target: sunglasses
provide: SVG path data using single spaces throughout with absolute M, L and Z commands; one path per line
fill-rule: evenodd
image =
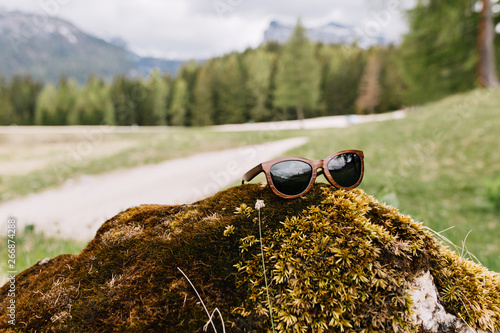
M 242 178 L 242 185 L 246 181 L 250 181 L 262 172 L 264 172 L 268 183 L 275 194 L 282 198 L 291 199 L 299 197 L 307 193 L 312 187 L 318 175 L 324 174 L 328 181 L 336 188 L 349 190 L 356 187 L 361 183 L 364 172 L 364 156 L 362 151 L 356 150 L 344 150 L 333 154 L 322 160 L 312 161 L 307 159 L 296 157 L 281 158 L 261 163 L 244 174 Z

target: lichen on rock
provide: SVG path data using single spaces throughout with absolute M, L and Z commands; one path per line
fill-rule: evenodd
M 327 185 L 317 184 L 306 196 L 292 200 L 277 198 L 268 187 L 250 184 L 229 189 L 194 204 L 173 206 L 147 205 L 131 208 L 106 221 L 86 248 L 76 255 L 63 255 L 27 269 L 17 276 L 16 326 L 8 325 L 6 314 L 8 285 L 0 288 L 0 329 L 4 331 L 35 332 L 159 332 L 202 332 L 208 318 L 202 302 L 210 313 L 216 308 L 220 310 L 227 332 L 264 332 L 272 330 L 266 295 L 268 291 L 276 332 L 436 332 L 457 332 L 471 329 L 491 332 L 500 328 L 500 275 L 460 257 L 442 244 L 420 223 L 390 207 L 381 204 L 361 190 L 339 191 Z M 265 288 L 260 244 L 261 240 L 269 286 Z M 215 319 L 207 330 L 222 332 L 222 321 Z M 259 236 L 257 200 L 263 200 L 265 206 L 259 205 L 263 239 Z

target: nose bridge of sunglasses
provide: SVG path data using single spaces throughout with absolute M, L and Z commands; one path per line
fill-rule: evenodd
M 323 174 L 324 168 L 324 160 L 317 160 L 310 163 L 312 164 L 314 169 L 317 173 L 318 176 L 322 174 Z M 319 168 L 319 172 L 318 170 Z

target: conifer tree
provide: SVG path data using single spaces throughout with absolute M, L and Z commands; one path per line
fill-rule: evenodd
M 242 123 L 248 121 L 248 115 L 247 113 L 249 101 L 249 93 L 245 85 L 247 75 L 242 66 L 240 56 L 236 53 L 232 53 L 222 58 L 217 67 L 216 80 L 217 80 L 216 91 L 215 93 L 217 97 L 215 107 L 216 107 L 215 120 L 216 124 L 233 123 Z
M 184 126 L 186 123 L 186 111 L 188 100 L 187 82 L 181 77 L 178 77 L 174 82 L 172 93 L 172 98 L 170 107 L 168 112 L 170 120 L 170 125 L 175 126 Z
M 160 74 L 159 70 L 154 70 L 146 83 L 147 97 L 150 110 L 148 110 L 149 116 L 145 121 L 145 125 L 158 125 L 162 126 L 167 125 L 167 101 L 169 90 L 166 78 L 162 78 Z
M 77 90 L 77 85 L 75 81 L 66 77 L 67 76 L 62 76 L 59 81 L 57 90 L 56 105 L 56 123 L 53 125 L 67 125 L 67 119 L 70 113 L 74 112 L 74 105 L 76 100 Z
M 305 29 L 302 25 L 299 19 L 290 40 L 284 46 L 278 59 L 277 68 L 277 72 L 275 80 L 276 89 L 274 93 L 273 106 L 280 108 L 295 108 L 296 110 L 298 119 L 304 119 L 305 116 L 304 109 L 313 109 L 318 108 L 320 89 L 320 67 L 316 57 L 314 47 L 307 38 Z
M 394 47 L 388 47 L 390 48 L 380 50 L 381 65 L 380 74 L 380 92 L 379 103 L 377 108 L 377 112 L 386 112 L 400 109 L 404 103 L 404 95 L 407 89 L 401 74 L 401 68 L 399 55 L 397 51 Z
M 250 117 L 253 121 L 269 121 L 272 117 L 272 112 L 268 105 L 270 98 L 271 78 L 273 66 L 275 60 L 275 56 L 261 48 L 251 53 L 245 55 L 244 61 L 248 74 L 246 85 L 250 93 L 251 102 Z
M 356 112 L 355 106 L 359 93 L 359 87 L 361 79 L 366 62 L 365 56 L 363 51 L 357 47 L 339 46 L 332 46 L 328 45 L 323 47 L 322 56 L 324 63 L 324 75 L 322 93 L 322 100 L 325 110 L 325 115 L 335 115 L 352 114 Z
M 34 121 L 35 125 L 61 125 L 65 119 L 61 119 L 57 113 L 57 106 L 56 102 L 58 93 L 55 87 L 51 84 L 47 84 L 42 90 L 38 96 L 36 104 Z
M 136 103 L 134 96 L 136 94 L 133 82 L 124 75 L 121 75 L 114 78 L 110 88 L 110 95 L 113 105 L 114 112 L 115 116 L 115 121 L 117 125 L 123 125 L 121 126 L 131 125 L 137 123 L 136 117 L 135 113 Z
M 6 81 L 4 77 L 0 77 L 0 125 L 13 125 L 16 121 L 16 116 L 12 105 L 10 100 L 9 89 Z
M 195 60 L 190 61 L 182 67 L 177 76 L 182 78 L 187 84 L 186 97 L 187 98 L 185 108 L 185 124 L 189 126 L 191 121 L 195 100 L 194 92 L 197 79 L 200 69 L 200 67 Z
M 33 123 L 37 97 L 43 87 L 42 83 L 33 79 L 27 75 L 20 76 L 14 76 L 11 80 L 8 93 L 15 117 L 14 122 L 20 125 L 32 125 Z
M 214 65 L 215 67 L 215 60 L 208 60 L 201 68 L 197 76 L 196 82 L 194 86 L 194 102 L 190 119 L 187 119 L 187 125 L 198 126 L 203 126 L 212 125 L 214 122 L 214 96 L 215 82 L 214 78 L 215 72 Z
M 151 125 L 153 121 L 152 109 L 150 104 L 149 95 L 146 83 L 140 78 L 129 79 L 131 87 L 131 93 L 130 97 L 132 102 L 135 122 L 131 125 L 147 126 Z

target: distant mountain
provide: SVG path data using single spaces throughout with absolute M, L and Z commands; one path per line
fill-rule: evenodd
M 175 75 L 186 61 L 182 60 L 167 60 L 159 58 L 147 57 L 134 57 L 135 59 L 134 63 L 136 68 L 129 73 L 135 76 L 146 77 L 152 70 L 157 69 L 164 73 L 169 73 Z
M 138 76 L 145 76 L 155 67 L 175 75 L 185 61 L 175 61 L 151 58 L 144 58 L 134 54 L 126 48 L 126 43 L 119 39 L 114 39 L 109 42 L 83 32 L 71 23 L 62 19 L 34 14 L 30 14 L 17 11 L 13 12 L 0 11 L 0 73 L 7 77 L 17 74 L 29 74 L 38 79 L 55 82 L 64 74 L 83 83 L 91 73 L 107 79 L 119 74 L 124 74 Z
M 331 22 L 329 24 L 315 28 L 310 28 L 306 29 L 307 37 L 312 41 L 317 42 L 321 42 L 325 44 L 353 44 L 355 41 L 361 47 L 368 47 L 372 45 L 387 45 L 388 42 L 384 36 L 369 36 L 353 26 L 349 26 Z M 287 25 L 276 21 L 272 21 L 269 26 L 269 27 L 264 33 L 264 42 L 275 41 L 281 43 L 285 43 L 291 36 L 295 28 L 293 25 Z

